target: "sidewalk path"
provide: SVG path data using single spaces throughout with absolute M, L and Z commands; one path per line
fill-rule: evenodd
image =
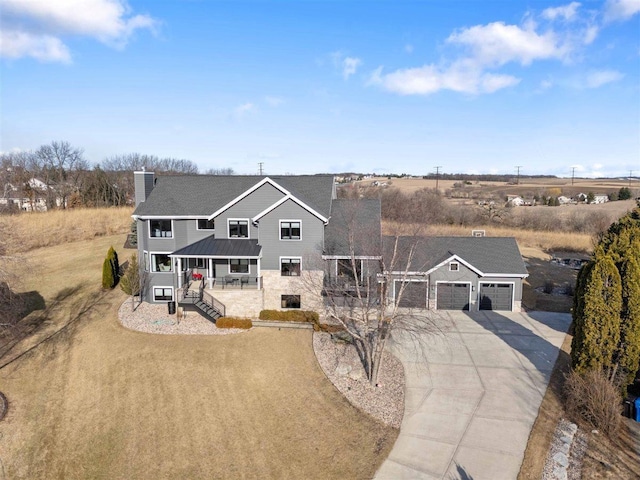
M 550 375 L 571 320 L 570 315 L 547 312 L 518 313 L 482 311 L 478 312 L 438 312 L 437 322 L 445 333 L 435 336 L 427 336 L 418 344 L 400 336 L 393 337 L 392 350 L 404 364 L 406 381 L 405 412 L 400 434 L 391 453 L 376 474 L 377 480 L 426 479 L 496 480 L 517 478 L 530 432 L 549 381 Z

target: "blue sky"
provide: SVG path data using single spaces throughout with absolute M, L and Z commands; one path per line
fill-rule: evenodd
M 363 172 L 429 174 L 439 165 L 444 173 L 512 173 L 520 165 L 522 174 L 570 175 L 573 166 L 580 176 L 611 176 L 640 175 L 640 0 L 566 1 L 471 0 L 395 1 L 245 1 L 0 0 L 0 151 L 29 150 L 58 139 L 83 148 L 87 159 L 96 164 L 109 156 L 134 152 L 193 160 L 201 170 L 230 167 L 239 173 L 255 174 L 261 161 L 267 174 L 359 171 Z

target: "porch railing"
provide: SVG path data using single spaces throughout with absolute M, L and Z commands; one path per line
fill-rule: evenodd
M 224 317 L 226 312 L 226 306 L 216 299 L 210 294 L 202 289 L 201 290 L 201 295 L 202 295 L 201 299 L 203 302 L 216 310 Z

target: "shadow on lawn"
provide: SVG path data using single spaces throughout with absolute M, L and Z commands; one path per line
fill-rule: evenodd
M 29 292 L 25 295 L 31 306 L 27 309 L 28 313 L 21 318 L 20 322 L 4 337 L 0 338 L 0 357 L 3 361 L 0 369 L 31 351 L 44 342 L 55 338 L 64 342 L 70 339 L 74 332 L 78 321 L 104 303 L 105 297 L 109 292 L 98 288 L 95 292 L 82 292 L 83 285 L 79 284 L 72 287 L 66 287 L 59 291 L 47 306 L 44 300 L 38 292 Z M 29 337 L 34 337 L 35 344 L 25 347 L 24 351 L 13 351 L 21 341 Z M 35 314 L 38 309 L 41 313 Z

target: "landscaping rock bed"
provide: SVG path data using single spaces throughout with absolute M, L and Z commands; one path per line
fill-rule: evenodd
M 194 311 L 187 311 L 185 317 L 178 321 L 177 314 L 169 315 L 166 304 L 152 304 L 143 302 L 132 312 L 131 301 L 127 299 L 119 309 L 119 318 L 123 326 L 129 329 L 147 333 L 162 334 L 205 335 L 226 335 L 244 332 L 248 329 L 228 328 L 217 328 L 215 324 Z
M 557 426 L 547 457 L 544 468 L 542 478 L 544 480 L 579 480 L 581 476 L 582 460 L 587 449 L 588 443 L 586 435 L 574 424 L 562 418 Z
M 313 346 L 318 361 L 326 376 L 347 399 L 350 403 L 384 423 L 395 428 L 400 428 L 404 410 L 404 372 L 402 364 L 399 360 L 388 352 L 384 352 L 384 359 L 379 374 L 377 387 L 371 386 L 367 379 L 361 362 L 354 346 L 342 341 L 334 340 L 331 334 L 327 333 L 315 332 L 313 336 Z

